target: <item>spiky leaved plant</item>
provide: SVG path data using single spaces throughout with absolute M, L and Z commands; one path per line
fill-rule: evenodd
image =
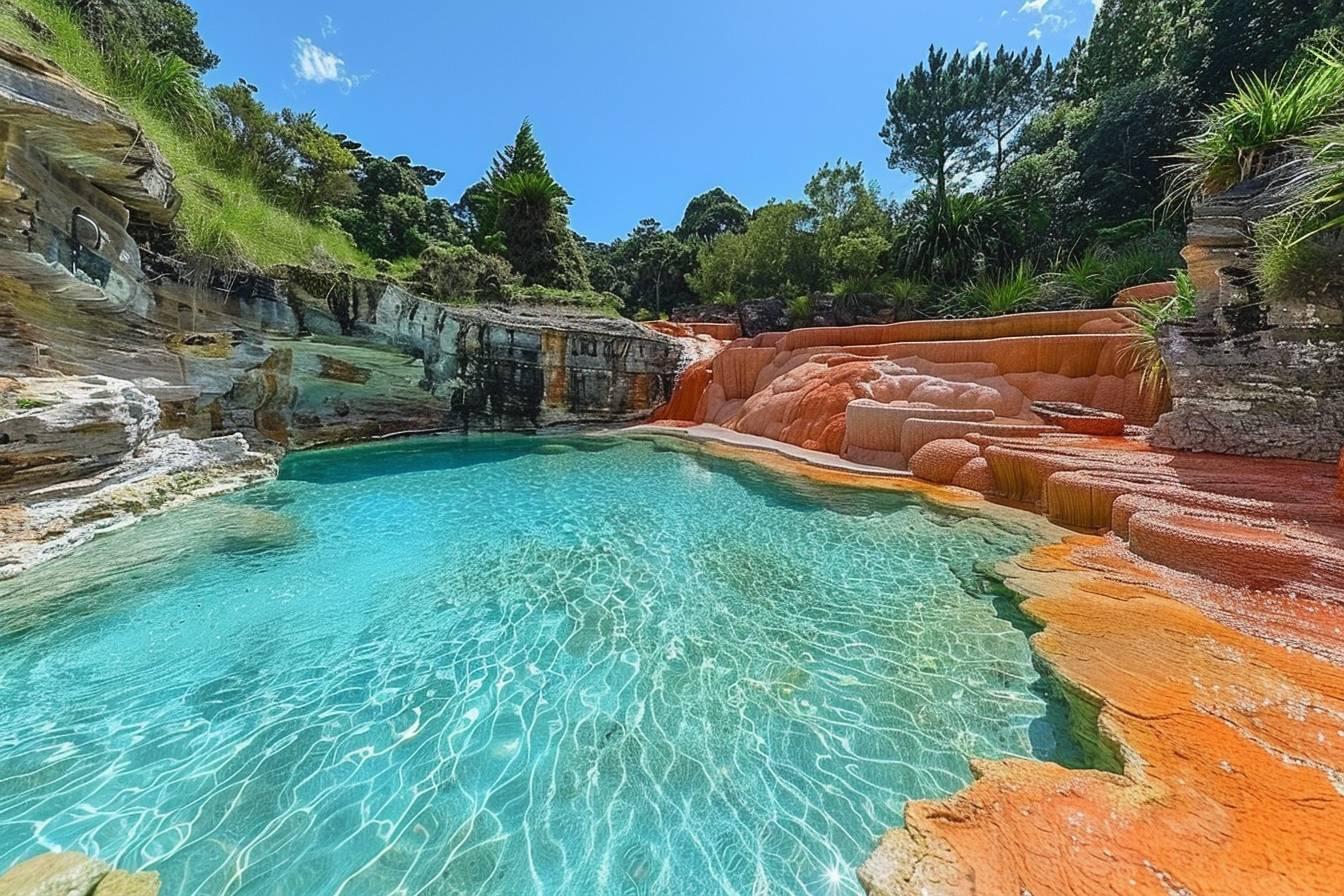
M 1174 166 L 1171 199 L 1179 205 L 1201 196 L 1215 195 L 1274 166 L 1282 150 L 1316 129 L 1339 120 L 1344 108 L 1344 70 L 1340 48 L 1332 45 L 1271 76 L 1251 75 L 1235 79 L 1235 92 L 1207 112 L 1202 130 L 1183 142 Z
M 965 284 L 953 297 L 954 310 L 974 316 L 993 316 L 1028 310 L 1033 307 L 1040 294 L 1039 283 L 1029 263 L 1022 261 L 1005 272 L 997 275 L 983 275 Z
M 1130 339 L 1125 351 L 1134 369 L 1141 371 L 1141 387 L 1144 392 L 1165 391 L 1168 387 L 1168 377 L 1165 362 L 1161 354 L 1158 335 L 1162 326 L 1171 322 L 1189 319 L 1195 312 L 1195 289 L 1187 271 L 1178 271 L 1175 276 L 1176 292 L 1170 299 L 1139 303 L 1133 306 L 1136 316 L 1129 333 Z

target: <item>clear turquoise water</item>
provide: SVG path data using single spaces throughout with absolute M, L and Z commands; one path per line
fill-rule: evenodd
M 938 512 L 910 498 L 788 483 L 750 467 L 626 439 L 551 441 L 473 437 L 314 453 L 289 459 L 279 482 L 150 520 L 0 589 L 0 867 L 49 848 L 75 849 L 162 874 L 165 894 L 656 894 L 857 892 L 854 870 L 910 798 L 942 796 L 969 782 L 967 756 L 1061 756 L 1069 752 L 1019 630 L 975 565 L 1023 550 L 1029 536 L 984 519 Z

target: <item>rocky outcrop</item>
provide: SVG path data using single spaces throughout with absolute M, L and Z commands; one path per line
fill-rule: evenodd
M 182 386 L 200 386 L 200 394 L 175 406 L 175 411 L 197 431 L 233 429 L 291 448 L 423 430 L 537 430 L 552 427 L 622 422 L 640 418 L 669 397 L 683 348 L 676 340 L 625 320 L 542 308 L 446 306 L 414 295 L 395 284 L 283 267 L 266 276 L 216 276 L 204 284 L 175 283 L 159 287 L 146 317 L 164 331 L 187 320 L 198 344 L 165 343 L 183 360 Z
M 156 401 L 127 382 L 96 376 L 74 378 L 62 377 L 13 379 L 0 377 L 0 488 L 13 488 L 27 482 L 54 481 L 77 478 L 120 462 L 141 446 L 153 432 L 159 416 Z
M 152 872 L 133 873 L 112 869 L 106 862 L 75 852 L 53 852 L 36 856 L 20 863 L 0 875 L 0 896 L 157 896 L 160 888 L 159 876 Z
M 45 292 L 78 301 L 106 302 L 118 307 L 142 306 L 148 296 L 140 266 L 140 250 L 128 232 L 132 212 L 150 221 L 170 221 L 180 203 L 172 171 L 155 146 L 145 138 L 138 126 L 107 100 L 88 91 L 51 62 L 0 39 L 0 260 L 0 272 L 13 274 Z
M 128 382 L 100 376 L 0 378 L 0 558 L 0 578 L 6 578 L 77 547 L 102 532 L 204 496 L 228 491 L 275 476 L 275 462 L 270 456 L 251 450 L 241 434 L 194 440 L 156 430 L 160 417 L 158 402 Z
M 1253 224 L 1284 205 L 1273 174 L 1246 182 L 1196 208 L 1184 252 L 1198 296 L 1195 320 L 1164 328 L 1160 345 L 1169 374 L 1173 407 L 1158 423 L 1154 435 L 1156 444 L 1181 450 L 1333 460 L 1344 446 L 1344 294 L 1305 295 L 1293 301 L 1267 302 L 1250 275 L 1254 250 Z

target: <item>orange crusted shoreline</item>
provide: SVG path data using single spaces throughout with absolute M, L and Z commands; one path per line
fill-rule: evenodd
M 973 761 L 977 781 L 951 798 L 908 804 L 903 826 L 890 829 L 858 874 L 870 894 L 891 894 L 1336 894 L 1344 891 L 1344 576 L 1332 572 L 1344 556 L 1334 467 L 1325 464 L 1156 452 L 1141 438 L 1083 440 L 1057 437 L 988 446 L 986 453 L 996 482 L 1017 487 L 1012 503 L 1036 508 L 1045 544 L 1000 566 L 998 572 L 1042 631 L 1032 637 L 1032 650 L 1063 687 L 1084 720 L 1095 711 L 1099 753 L 1114 756 L 1121 773 L 1071 769 L 1029 760 Z M 764 451 L 707 442 L 705 451 L 744 458 L 813 481 L 916 492 L 932 500 L 1021 520 L 1022 512 L 953 486 L 814 466 Z M 1072 535 L 1045 520 L 1076 526 L 1077 506 L 1087 507 L 1085 523 L 1123 516 L 1122 534 Z M 1276 562 L 1313 555 L 1312 563 Z M 1041 458 L 1037 468 L 1020 453 Z

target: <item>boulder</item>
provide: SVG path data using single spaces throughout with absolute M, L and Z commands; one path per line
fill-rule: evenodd
M 160 417 L 157 401 L 127 381 L 100 376 L 0 379 L 0 489 L 26 484 L 80 477 L 122 462 L 152 434 Z
M 109 872 L 97 885 L 93 891 L 92 896 L 158 896 L 160 889 L 159 874 L 152 872 L 133 873 L 117 869 Z
M 51 852 L 22 861 L 0 875 L 0 896 L 89 896 L 111 868 L 107 863 L 76 852 Z

